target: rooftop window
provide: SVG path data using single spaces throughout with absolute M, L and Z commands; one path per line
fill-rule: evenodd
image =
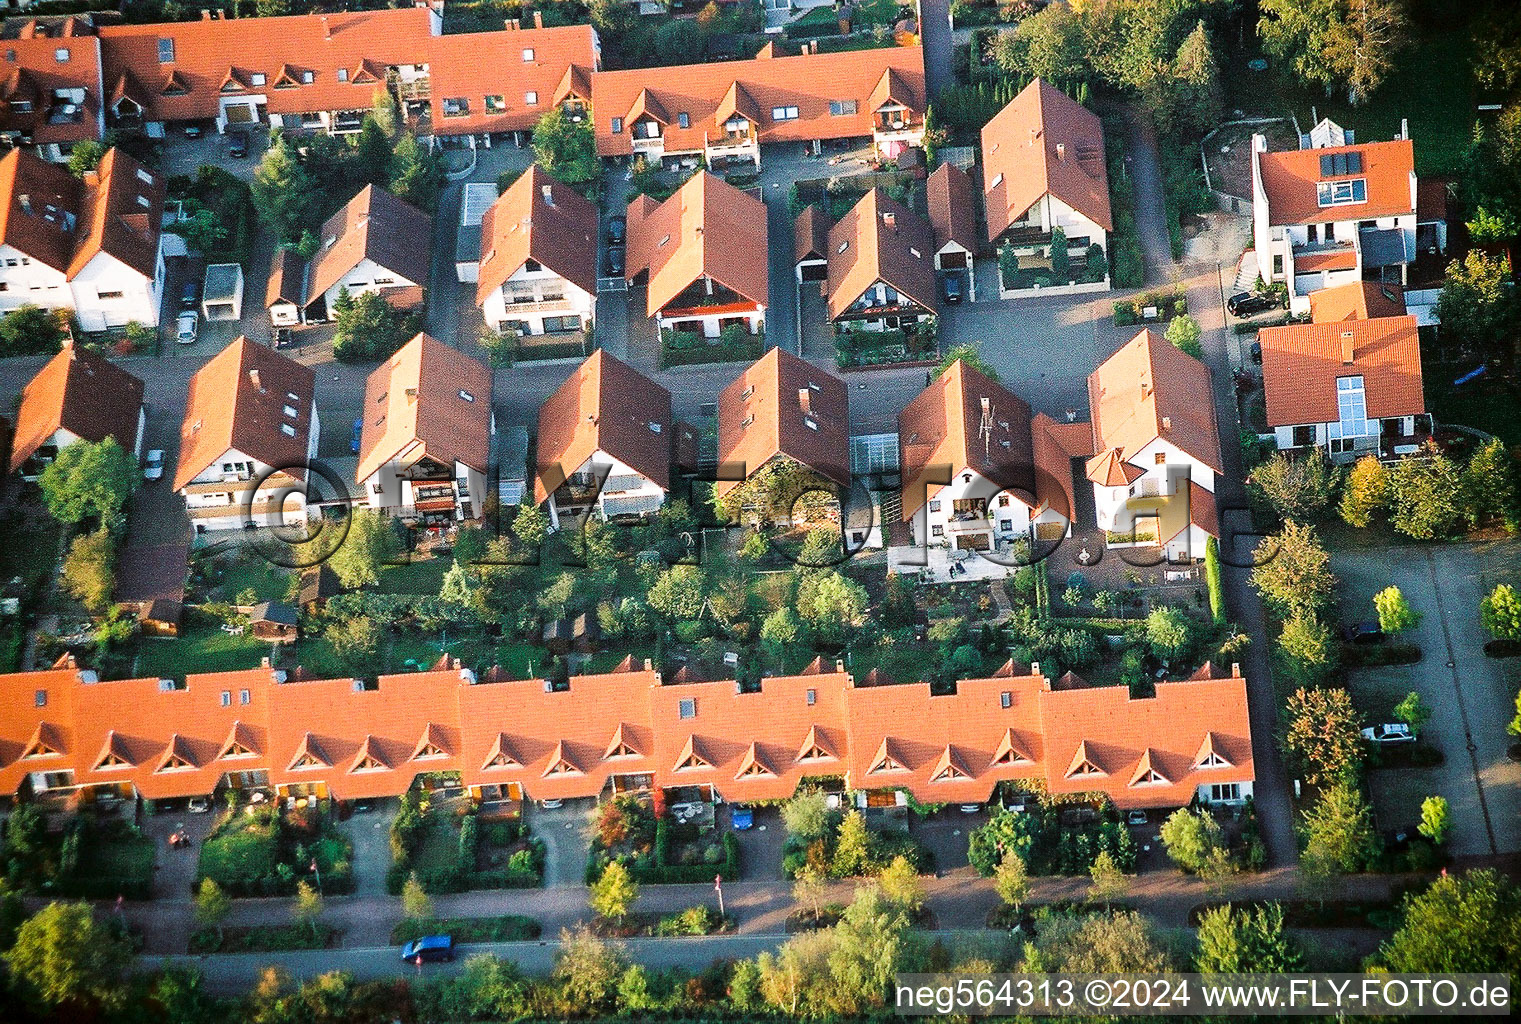
M 66 48 L 57 48 L 55 51 L 55 61 L 59 63 L 68 63 L 71 58 L 71 52 Z
M 1362 154 L 1358 152 L 1328 154 L 1320 157 L 1320 177 L 1337 177 L 1352 174 L 1360 174 L 1363 170 Z
M 445 117 L 454 117 L 467 116 L 470 112 L 467 98 L 444 98 L 443 103 L 443 113 Z
M 158 60 L 161 64 L 175 61 L 175 41 L 171 38 L 159 38 L 157 42 Z
M 1317 183 L 1318 206 L 1327 207 L 1362 203 L 1366 202 L 1366 179 L 1359 178 L 1347 181 L 1321 182 Z
M 498 113 L 505 112 L 506 108 L 503 95 L 488 95 L 484 97 L 485 108 L 487 112 L 494 113 Z
M 830 112 L 831 116 L 846 116 L 855 115 L 858 110 L 858 102 L 855 100 L 838 100 L 830 102 Z
M 796 106 L 779 106 L 772 108 L 772 117 L 774 121 L 787 121 L 799 118 L 799 108 Z

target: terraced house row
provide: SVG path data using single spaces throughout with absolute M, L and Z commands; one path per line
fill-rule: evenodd
M 950 693 L 932 693 L 928 683 L 877 685 L 817 660 L 799 676 L 765 678 L 753 689 L 728 681 L 667 680 L 629 658 L 609 674 L 572 677 L 564 683 L 477 675 L 446 658 L 431 670 L 377 679 L 314 679 L 268 668 L 191 676 L 185 681 L 146 679 L 103 681 L 66 658 L 49 670 L 0 676 L 0 794 L 7 797 L 153 799 L 210 795 L 225 788 L 270 788 L 278 795 L 360 799 L 401 795 L 424 777 L 465 786 L 478 801 L 562 800 L 680 788 L 730 802 L 786 798 L 806 779 L 825 778 L 851 791 L 905 791 L 921 802 L 986 802 L 1002 782 L 1018 791 L 1107 795 L 1121 808 L 1172 808 L 1193 802 L 1238 803 L 1251 796 L 1254 777 L 1245 683 L 1236 665 L 1225 671 L 1207 664 L 1185 680 L 1159 682 L 1152 697 L 1132 698 L 1126 687 L 1091 687 L 1072 673 L 1055 680 L 1012 662 L 989 678 L 961 680 Z
M 753 61 L 601 73 L 601 42 L 590 25 L 543 28 L 509 21 L 501 31 L 443 35 L 440 3 L 400 9 L 239 19 L 207 10 L 200 21 L 127 25 L 99 13 L 9 20 L 2 35 L 6 68 L 0 74 L 0 137 L 55 162 L 65 161 L 76 142 L 101 139 L 109 128 L 140 130 L 155 138 L 176 124 L 254 125 L 339 134 L 358 132 L 379 90 L 394 96 L 404 119 L 420 135 L 490 146 L 493 136 L 530 131 L 544 113 L 559 106 L 577 120 L 595 114 L 599 155 L 760 162 L 760 142 L 870 138 L 883 158 L 922 141 L 926 102 L 922 51 L 917 46 L 774 58 L 770 45 Z

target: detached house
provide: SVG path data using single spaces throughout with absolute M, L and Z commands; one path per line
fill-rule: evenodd
M 829 317 L 839 332 L 913 329 L 920 321 L 935 316 L 936 283 L 934 274 L 935 238 L 930 224 L 878 188 L 874 188 L 828 231 L 826 298 Z
M 143 381 L 103 357 L 77 348 L 66 340 L 63 349 L 37 373 L 22 391 L 9 458 L 9 470 L 30 481 L 37 479 L 62 448 L 80 440 L 99 442 L 110 436 L 134 459 L 141 455 L 145 418 Z
M 101 46 L 91 14 L 9 20 L 2 35 L 6 61 L 0 72 L 0 138 L 15 148 L 30 148 L 38 157 L 54 163 L 66 163 L 78 142 L 102 139 L 105 128 L 104 85 L 101 74 Z
M 720 500 L 747 480 L 753 479 L 769 466 L 794 465 L 810 471 L 820 487 L 832 487 L 841 503 L 850 486 L 848 396 L 846 385 L 836 377 L 778 348 L 772 348 L 720 393 L 718 401 L 718 463 L 725 478 L 715 483 L 715 497 Z
M 1176 561 L 1203 558 L 1208 538 L 1220 536 L 1214 480 L 1223 469 L 1209 368 L 1149 330 L 1143 330 L 1092 373 L 1088 380 L 1094 453 L 1086 464 L 1086 476 L 1093 486 L 1098 526 L 1108 532 L 1110 547 L 1160 547 L 1165 558 Z
M 558 528 L 563 516 L 576 516 L 593 511 L 604 519 L 647 514 L 660 508 L 672 483 L 672 467 L 679 457 L 684 464 L 695 456 L 696 436 L 690 427 L 673 421 L 670 392 L 600 349 L 586 360 L 541 407 L 538 420 L 537 461 L 534 483 L 534 503 L 548 501 L 552 525 Z
M 378 186 L 368 185 L 321 227 L 318 252 L 305 264 L 284 250 L 277 250 L 266 300 L 274 322 L 319 322 L 335 318 L 334 307 L 342 291 L 353 297 L 372 291 L 398 309 L 421 308 L 431 266 L 431 218 Z
M 763 143 L 809 143 L 816 154 L 827 140 L 870 139 L 878 159 L 893 159 L 905 148 L 922 144 L 927 102 L 922 48 L 891 47 L 836 53 L 779 57 L 770 43 L 752 60 L 601 72 L 592 77 L 592 95 L 598 155 L 605 157 L 641 157 L 656 163 L 669 159 L 691 166 L 747 163 L 759 168 Z
M 1048 430 L 1046 417 L 1037 424 L 1024 400 L 959 359 L 904 408 L 899 416 L 899 445 L 902 463 L 901 522 L 909 527 L 906 536 L 901 531 L 893 546 L 1007 553 L 1016 540 L 1058 540 L 1068 534 L 1072 517 L 1070 457 L 1044 443 L 1037 449 L 1034 433 Z
M 250 522 L 256 525 L 305 524 L 309 463 L 316 455 L 320 426 L 314 395 L 315 372 L 265 346 L 240 337 L 203 366 L 191 379 L 173 485 L 186 499 L 187 513 L 198 533 L 240 528 Z
M 1264 135 L 1252 137 L 1253 240 L 1260 277 L 1268 284 L 1284 283 L 1289 289 L 1291 311 L 1300 315 L 1309 308 L 1309 294 L 1319 289 L 1366 280 L 1384 283 L 1406 284 L 1407 266 L 1416 256 L 1418 182 L 1414 171 L 1413 145 L 1407 136 L 1384 142 L 1357 143 L 1352 133 L 1325 119 L 1303 138 L 1301 150 L 1269 153 Z
M 425 334 L 419 334 L 371 374 L 367 382 L 356 479 L 373 508 L 430 523 L 470 520 L 479 517 L 486 492 L 495 421 L 492 409 L 492 375 L 489 367 Z
M 762 331 L 769 298 L 767 216 L 764 202 L 701 170 L 662 204 L 642 194 L 628 208 L 627 279 L 631 285 L 646 284 L 646 307 L 660 329 L 693 333 L 709 339 L 718 338 L 726 327 L 742 326 L 751 334 Z
M 1036 260 L 1048 260 L 1053 231 L 1059 227 L 1065 232 L 1072 266 L 1077 269 L 1085 265 L 1087 247 L 1097 245 L 1107 253 L 1106 232 L 1113 230 L 1102 125 L 1096 115 L 1042 79 L 1036 79 L 987 123 L 981 134 L 983 189 L 988 243 L 1011 246 L 1023 265 Z
M 11 150 L 0 162 L 0 313 L 29 303 L 49 309 L 72 309 L 85 331 L 101 331 L 136 322 L 154 327 L 158 322 L 165 273 L 160 231 L 165 195 L 163 179 L 114 147 L 80 182 L 63 169 L 19 150 Z
M 1406 313 L 1398 289 L 1370 282 L 1357 282 L 1313 293 L 1314 322 L 1264 329 L 1260 334 L 1267 423 L 1279 450 L 1324 448 L 1334 462 L 1350 462 L 1365 454 L 1387 457 L 1414 453 L 1435 428 L 1425 406 L 1417 318 Z
M 476 295 L 487 324 L 494 330 L 514 330 L 527 335 L 581 331 L 591 328 L 596 302 L 598 212 L 596 206 L 534 164 L 495 201 L 481 220 L 481 254 Z

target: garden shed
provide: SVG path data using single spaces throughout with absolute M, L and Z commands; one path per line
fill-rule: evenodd
M 241 320 L 244 285 L 243 269 L 239 263 L 210 264 L 206 270 L 203 286 L 202 311 L 204 318 L 209 321 Z

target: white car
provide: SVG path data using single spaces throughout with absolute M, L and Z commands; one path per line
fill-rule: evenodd
M 194 311 L 186 311 L 179 314 L 177 320 L 177 329 L 176 342 L 181 345 L 193 344 L 197 341 L 198 333 L 198 314 Z
M 158 449 L 148 451 L 144 467 L 144 479 L 150 481 L 158 480 L 163 476 L 165 451 Z
M 1372 743 L 1384 744 L 1412 743 L 1416 741 L 1416 737 L 1408 725 L 1401 723 L 1387 723 L 1361 729 L 1361 734 L 1364 739 Z

